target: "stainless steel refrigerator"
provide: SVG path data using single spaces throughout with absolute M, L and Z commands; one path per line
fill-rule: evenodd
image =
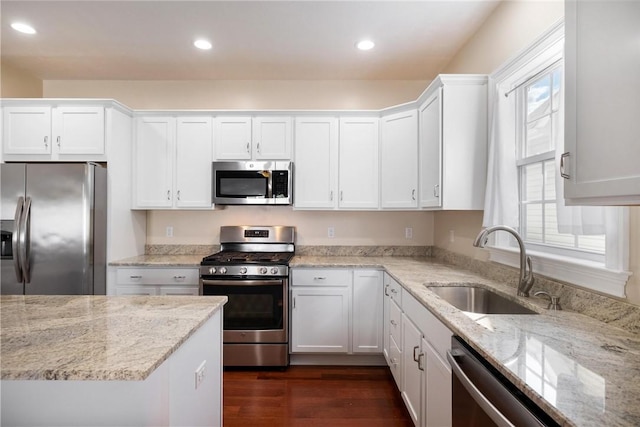
M 24 294 L 28 295 L 49 294 L 106 294 L 106 256 L 107 178 L 106 169 L 100 165 L 88 163 L 11 163 L 0 165 L 1 185 L 1 275 L 0 290 L 2 294 Z

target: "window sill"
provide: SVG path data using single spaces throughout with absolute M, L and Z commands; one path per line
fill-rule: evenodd
M 625 298 L 625 287 L 631 272 L 607 269 L 601 264 L 596 262 L 581 260 L 538 252 L 526 251 L 532 259 L 534 277 L 536 274 L 613 296 Z M 490 254 L 489 260 L 517 268 L 521 267 L 518 249 L 492 247 L 488 247 Z

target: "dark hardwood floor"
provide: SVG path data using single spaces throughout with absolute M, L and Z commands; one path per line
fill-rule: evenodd
M 236 427 L 291 426 L 372 427 L 413 426 L 411 420 L 387 367 L 291 366 L 286 371 L 270 370 L 247 370 L 225 369 L 223 379 L 223 406 L 225 427 Z

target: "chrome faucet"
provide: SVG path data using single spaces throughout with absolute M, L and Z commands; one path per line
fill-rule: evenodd
M 513 235 L 518 242 L 520 253 L 520 275 L 517 290 L 517 295 L 527 297 L 529 296 L 529 292 L 534 283 L 534 278 L 532 268 L 531 258 L 526 255 L 526 251 L 524 243 L 522 239 L 516 230 L 507 226 L 498 225 L 486 228 L 481 231 L 476 238 L 473 244 L 476 247 L 484 248 L 488 239 L 488 235 L 495 231 L 501 230 L 506 231 Z

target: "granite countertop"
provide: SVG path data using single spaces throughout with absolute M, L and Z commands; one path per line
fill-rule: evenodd
M 199 267 L 204 255 L 193 254 L 195 255 L 141 255 L 109 262 L 109 266 L 124 267 L 134 266 L 149 267 Z
M 460 336 L 562 425 L 591 426 L 640 426 L 640 382 L 640 337 L 584 315 L 568 311 L 548 311 L 546 299 L 517 297 L 513 287 L 486 279 L 473 273 L 456 267 L 425 259 L 413 259 L 393 257 L 296 257 L 290 263 L 291 267 L 383 268 L 413 296 L 432 312 L 455 334 Z M 537 315 L 476 315 L 458 310 L 426 288 L 424 284 L 443 285 L 450 284 L 476 284 L 490 288 L 536 311 Z
M 460 336 L 556 420 L 562 425 L 591 426 L 640 426 L 640 357 L 640 336 L 581 314 L 569 311 L 548 311 L 546 299 L 517 297 L 515 287 L 488 279 L 469 271 L 428 258 L 358 256 L 295 256 L 290 262 L 290 267 L 382 268 L 393 277 L 413 296 L 434 314 L 455 334 Z M 476 284 L 490 288 L 536 311 L 537 315 L 476 315 L 458 310 L 426 288 L 424 284 L 443 285 L 450 284 Z M 171 256 L 148 255 L 125 260 L 109 265 L 171 266 Z M 200 259 L 194 260 L 192 267 L 199 266 Z
M 144 380 L 190 337 L 205 322 L 226 303 L 227 297 L 111 296 L 1 296 L 0 301 L 0 376 L 2 380 Z

